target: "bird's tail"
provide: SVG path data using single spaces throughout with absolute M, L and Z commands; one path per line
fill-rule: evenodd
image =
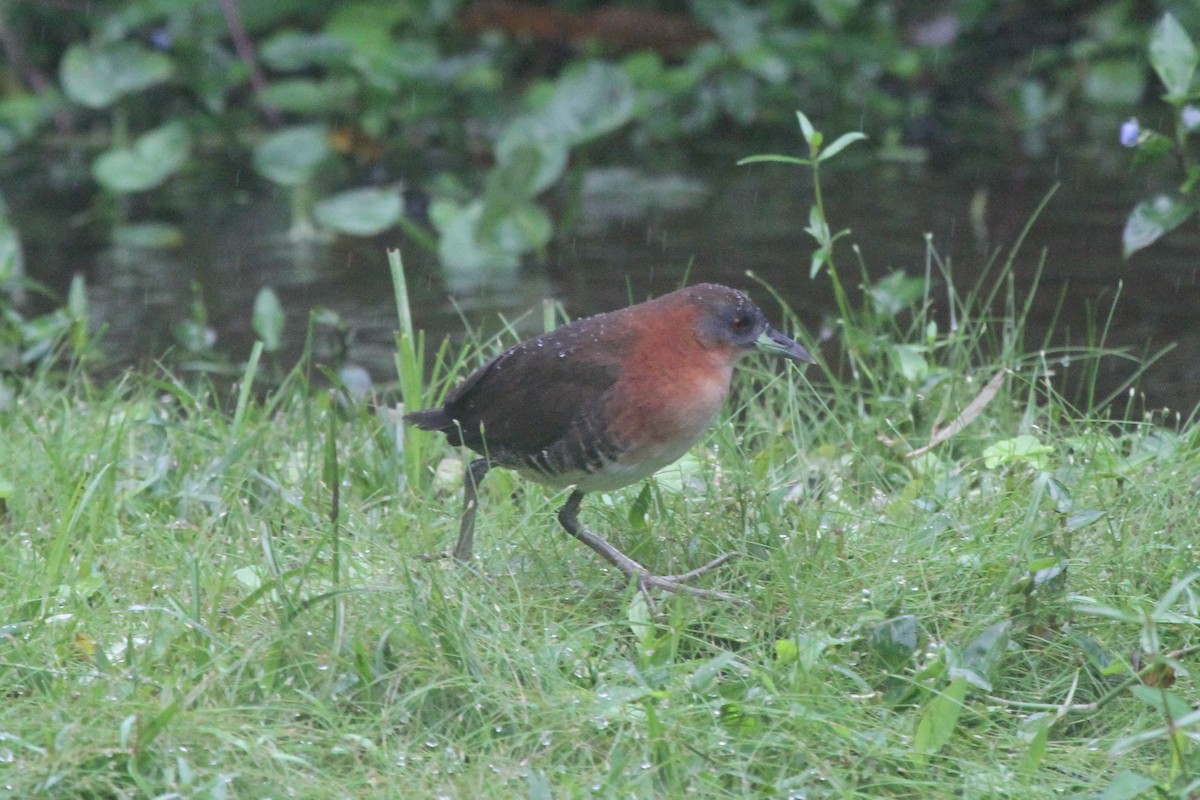
M 449 417 L 444 408 L 425 409 L 408 413 L 403 416 L 404 423 L 415 425 L 418 429 L 445 432 L 455 429 L 454 421 Z

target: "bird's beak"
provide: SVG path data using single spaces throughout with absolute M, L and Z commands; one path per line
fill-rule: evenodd
M 768 325 L 763 332 L 755 342 L 756 349 L 803 363 L 815 363 L 814 359 L 809 352 L 795 341 L 785 336 Z

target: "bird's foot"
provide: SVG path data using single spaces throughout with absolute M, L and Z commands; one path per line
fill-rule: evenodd
M 724 554 L 702 566 L 682 574 L 666 576 L 661 576 L 660 579 L 678 584 L 679 583 L 684 583 L 706 573 L 716 569 L 729 561 L 739 557 L 740 553 L 733 552 Z
M 696 569 L 676 575 L 658 576 L 644 570 L 636 574 L 637 587 L 653 611 L 655 606 L 649 592 L 651 588 L 667 592 L 685 594 L 698 597 L 718 599 L 749 607 L 749 601 L 721 591 L 697 588 L 687 585 L 686 582 L 715 569 L 739 555 L 738 553 L 727 553 Z

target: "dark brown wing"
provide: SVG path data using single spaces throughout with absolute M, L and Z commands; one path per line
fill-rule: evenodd
M 582 418 L 599 419 L 609 391 L 618 378 L 620 357 L 628 346 L 629 334 L 615 319 L 625 313 L 620 311 L 585 319 L 513 347 L 477 371 L 449 394 L 442 408 L 414 414 L 410 420 L 422 427 L 445 431 L 452 444 L 464 444 L 478 452 L 488 454 L 499 463 L 518 463 L 530 455 L 551 447 L 569 435 L 573 424 Z

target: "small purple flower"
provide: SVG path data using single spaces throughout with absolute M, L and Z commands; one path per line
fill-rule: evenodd
M 1186 104 L 1181 111 L 1181 120 L 1183 124 L 1188 131 L 1193 131 L 1200 127 L 1200 108 L 1192 104 Z
M 173 43 L 173 36 L 170 30 L 165 27 L 159 27 L 150 33 L 150 42 L 157 50 L 166 50 L 170 48 Z
M 1120 129 L 1119 140 L 1121 145 L 1128 148 L 1136 146 L 1138 142 L 1140 131 L 1138 120 L 1135 118 L 1130 118 L 1121 125 Z

